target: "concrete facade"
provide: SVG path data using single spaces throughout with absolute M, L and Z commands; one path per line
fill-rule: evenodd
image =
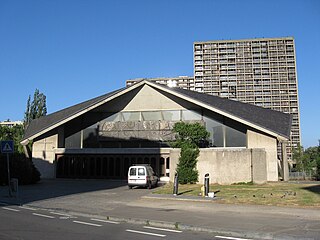
M 278 167 L 277 146 L 277 139 L 268 136 L 261 133 L 255 132 L 251 130 L 247 130 L 247 147 L 250 149 L 262 148 L 266 151 L 267 171 L 267 180 L 270 181 L 278 181 Z
M 215 183 L 223 185 L 244 182 L 253 182 L 259 184 L 267 183 L 267 168 L 266 151 L 262 149 L 231 148 L 229 149 L 216 149 L 210 148 L 208 149 L 200 149 L 197 165 L 197 169 L 199 174 L 199 183 L 203 184 L 205 174 L 209 173 L 210 183 Z M 177 164 L 179 160 L 180 150 L 175 149 L 170 152 L 171 165 L 170 163 L 170 170 L 174 172 L 176 171 Z M 174 175 L 170 174 L 170 181 L 174 181 Z
M 135 95 L 129 103 L 124 107 L 122 111 L 143 111 L 150 110 L 148 111 L 163 110 L 169 109 L 172 110 L 180 110 L 184 109 L 179 103 L 165 96 L 149 86 L 144 86 L 139 92 L 139 94 Z
M 58 134 L 53 134 L 53 135 L 34 141 L 32 151 L 32 158 L 34 163 L 36 167 L 40 172 L 41 174 L 41 178 L 47 179 L 54 178 L 55 178 L 56 174 L 55 173 L 55 150 L 57 149 L 58 145 Z

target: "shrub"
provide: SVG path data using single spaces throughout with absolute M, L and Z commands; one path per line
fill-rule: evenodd
M 197 159 L 199 155 L 199 146 L 203 144 L 209 136 L 209 134 L 206 130 L 206 128 L 198 123 L 192 123 L 178 122 L 173 126 L 173 131 L 177 134 L 176 139 L 172 144 L 173 147 L 181 148 L 181 154 L 180 152 L 179 162 L 177 165 L 177 169 L 179 184 L 194 183 L 198 182 L 198 172 L 196 168 L 197 163 Z
M 40 173 L 31 160 L 27 159 L 24 154 L 20 154 L 16 153 L 17 154 L 11 154 L 10 157 L 9 161 L 10 169 L 10 177 L 13 178 L 17 178 L 19 182 L 19 184 L 23 185 L 28 184 L 32 184 L 36 183 L 41 180 L 40 179 Z M 0 155 L 0 184 L 3 185 L 8 184 L 7 162 L 7 160 L 6 155 Z
M 179 158 L 179 162 L 177 166 L 177 171 L 179 178 L 179 183 L 183 184 L 190 183 L 196 183 L 198 180 L 198 172 L 196 169 L 197 162 L 197 158 L 199 154 L 199 149 L 197 148 L 190 148 L 189 144 L 185 144 L 181 146 L 181 153 Z

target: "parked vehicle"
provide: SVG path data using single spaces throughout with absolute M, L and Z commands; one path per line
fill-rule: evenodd
M 148 187 L 148 189 L 150 189 L 157 186 L 159 179 L 157 175 L 154 172 L 151 166 L 147 164 L 138 164 L 130 167 L 128 171 L 128 186 L 131 190 L 133 186 L 137 186 Z

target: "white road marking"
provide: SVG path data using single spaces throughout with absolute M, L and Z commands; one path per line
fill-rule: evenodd
M 144 228 L 156 230 L 162 231 L 173 232 L 177 233 L 181 233 L 183 231 L 178 230 L 168 229 L 160 228 L 148 226 L 144 226 Z
M 52 219 L 56 217 L 52 216 L 46 215 L 36 213 L 32 213 L 33 215 L 46 218 L 49 218 Z
M 111 221 L 109 220 L 95 219 L 91 219 L 92 221 L 96 221 L 105 223 L 116 224 L 120 224 L 120 222 Z
M 52 214 L 66 217 L 71 217 L 72 215 L 62 213 L 56 212 L 49 212 Z
M 29 207 L 23 206 L 19 206 L 19 208 L 29 210 L 36 211 L 37 209 Z
M 161 237 L 166 237 L 166 235 L 161 234 L 157 234 L 148 232 L 138 231 L 134 230 L 126 229 L 127 232 L 129 232 L 141 234 L 154 236 Z
M 214 237 L 223 239 L 236 240 L 252 240 L 252 239 L 238 238 L 231 237 L 221 236 L 216 236 Z
M 6 207 L 2 207 L 2 209 L 9 210 L 10 211 L 19 212 L 20 210 Z
M 92 226 L 101 227 L 102 225 L 85 222 L 79 221 L 72 221 L 75 223 L 87 225 Z

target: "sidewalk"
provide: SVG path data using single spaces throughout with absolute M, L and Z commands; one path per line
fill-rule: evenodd
M 119 181 L 91 180 L 51 180 L 38 185 L 20 187 L 21 191 L 19 199 L 8 198 L 7 187 L 0 187 L 0 201 L 15 204 L 21 204 L 39 208 L 50 209 L 81 215 L 96 216 L 133 223 L 145 224 L 183 229 L 227 234 L 237 237 L 243 237 L 257 239 L 320 239 L 320 209 L 307 209 L 249 205 L 229 205 L 216 203 L 214 199 L 207 198 L 152 194 L 147 189 L 137 189 L 129 190 L 124 182 Z

